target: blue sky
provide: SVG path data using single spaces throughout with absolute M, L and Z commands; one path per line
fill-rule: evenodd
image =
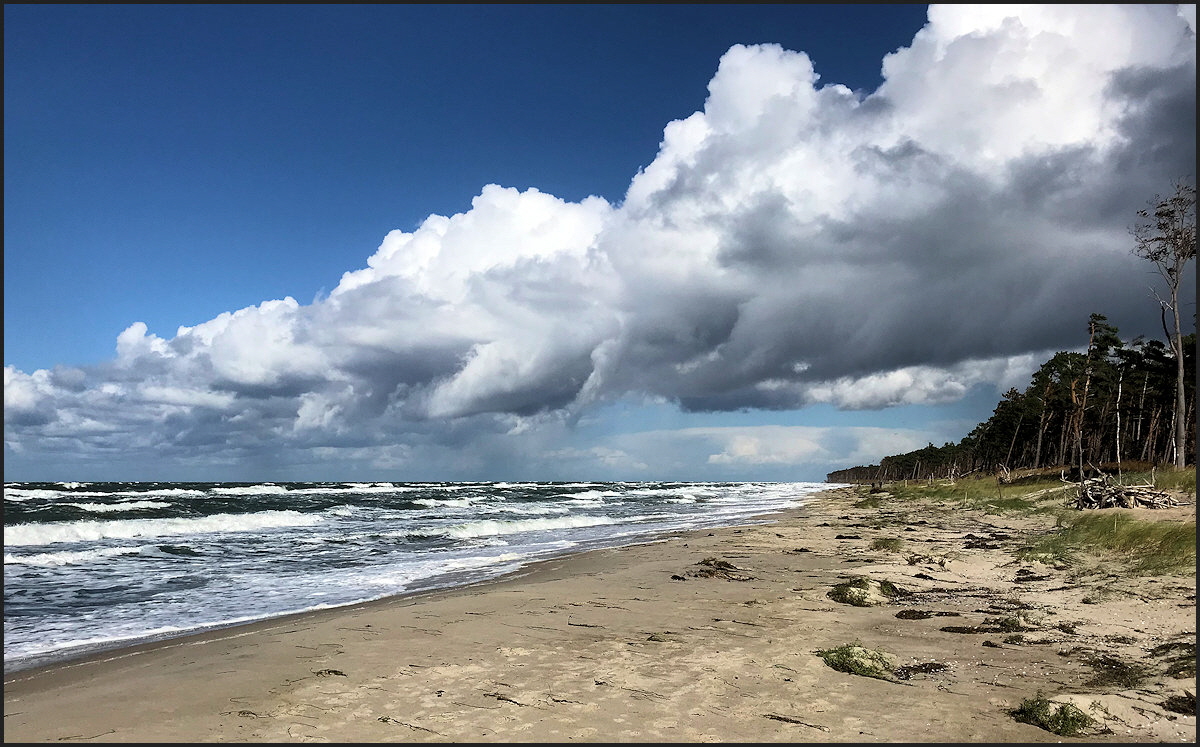
M 390 229 L 412 229 L 430 214 L 461 213 L 485 184 L 538 189 L 575 202 L 593 194 L 619 202 L 633 175 L 654 158 L 664 125 L 700 108 L 718 59 L 732 44 L 770 41 L 813 52 L 823 76 L 864 90 L 879 85 L 881 56 L 908 42 L 925 21 L 925 6 L 659 5 L 655 6 L 401 5 L 357 6 L 5 6 L 5 69 L 5 362 L 26 370 L 104 361 L 114 354 L 116 336 L 136 319 L 161 333 L 271 298 L 309 300 L 363 262 Z
M 1105 313 L 1124 335 L 1160 336 L 1152 272 L 1131 256 L 1127 226 L 1146 201 L 1195 169 L 1195 6 L 1063 6 L 1001 10 L 985 5 L 711 5 L 5 6 L 5 479 L 822 479 L 828 471 L 962 436 L 1053 352 L 1082 344 L 1088 313 Z

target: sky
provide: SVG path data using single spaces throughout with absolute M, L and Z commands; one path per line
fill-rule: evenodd
M 1161 338 L 1162 278 L 1132 252 L 1136 212 L 1195 176 L 1195 5 L 449 5 L 4 5 L 4 480 L 824 480 L 827 472 L 962 438 L 1056 351 L 1084 348 L 1089 314 L 1103 313 L 1124 338 Z M 1189 274 L 1181 308 L 1194 329 L 1195 281 Z

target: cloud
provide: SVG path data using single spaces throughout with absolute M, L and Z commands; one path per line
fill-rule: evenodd
M 843 427 L 758 425 L 739 426 L 686 427 L 668 430 L 648 430 L 623 434 L 615 438 L 619 454 L 654 454 L 654 465 L 642 467 L 659 478 L 704 479 L 794 480 L 797 474 L 815 474 L 821 477 L 833 470 L 877 460 L 883 455 L 912 451 L 940 438 L 941 433 L 907 428 Z
M 348 458 L 464 474 L 518 457 L 534 463 L 550 454 L 642 469 L 650 457 L 612 445 L 567 445 L 573 422 L 590 408 L 626 397 L 657 397 L 690 411 L 794 409 L 821 402 L 852 410 L 951 401 L 980 383 L 1019 388 L 1049 351 L 1078 347 L 1090 312 L 1104 313 L 1127 334 L 1157 335 L 1157 318 L 1126 228 L 1137 210 L 1195 160 L 1195 11 L 1167 5 L 930 6 L 928 22 L 911 43 L 882 59 L 883 85 L 866 95 L 819 79 L 807 54 L 770 44 L 734 46 L 719 60 L 701 111 L 666 125 L 656 158 L 634 176 L 620 204 L 593 197 L 574 203 L 537 190 L 486 185 L 463 214 L 430 216 L 411 232 L 391 231 L 362 268 L 347 271 L 332 292 L 304 306 L 289 297 L 231 311 L 162 339 L 137 321 L 118 336 L 114 361 L 84 369 L 5 373 L 5 440 L 12 452 L 102 460 L 141 449 L 148 458 L 305 469 Z M 710 465 L 789 464 L 831 455 L 829 444 L 794 430 L 722 437 Z

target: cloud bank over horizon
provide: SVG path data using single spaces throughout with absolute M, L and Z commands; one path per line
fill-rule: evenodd
M 596 412 L 627 401 L 667 404 L 686 412 L 781 411 L 824 405 L 855 411 L 956 401 L 978 385 L 1024 388 L 1033 370 L 1056 350 L 1079 347 L 1090 312 L 1104 313 L 1127 335 L 1161 333 L 1150 268 L 1133 255 L 1128 227 L 1149 200 L 1195 169 L 1195 6 L 1145 5 L 930 6 L 928 22 L 911 43 L 882 59 L 883 84 L 871 93 L 820 82 L 806 53 L 770 44 L 732 46 L 720 59 L 701 110 L 666 125 L 656 158 L 632 178 L 623 202 L 591 197 L 575 203 L 542 191 L 485 184 L 465 213 L 429 216 L 412 230 L 392 230 L 361 268 L 346 271 L 334 289 L 303 304 L 290 296 L 231 311 L 163 337 L 135 321 L 116 340 L 114 359 L 101 365 L 26 372 L 5 365 L 5 450 L 33 465 L 70 458 L 100 464 L 115 454 L 138 453 L 152 461 L 315 469 L 342 464 L 455 475 L 479 474 L 490 465 L 520 458 L 530 465 L 604 465 L 629 478 L 662 468 L 684 441 L 705 441 L 709 465 L 829 464 L 831 469 L 923 446 L 924 432 L 895 437 L 867 428 L 705 428 L 620 435 L 603 444 L 569 446 L 569 433 Z

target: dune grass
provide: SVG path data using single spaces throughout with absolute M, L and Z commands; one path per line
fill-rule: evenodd
M 1051 513 L 1065 505 L 1072 497 L 1068 494 L 1072 487 L 1056 479 L 1046 478 L 1022 482 L 1018 485 L 1000 484 L 993 476 L 964 478 L 953 482 L 947 481 L 897 483 L 889 484 L 887 490 L 898 499 L 933 501 L 955 504 L 964 508 L 978 509 L 990 513 L 1024 512 Z
M 1013 484 L 1001 484 L 992 476 L 963 478 L 956 481 L 915 481 L 887 484 L 885 500 L 871 494 L 861 502 L 883 505 L 917 500 L 982 511 L 990 514 L 1013 513 L 1039 514 L 1055 518 L 1054 529 L 1038 536 L 1018 554 L 1024 559 L 1039 560 L 1054 565 L 1082 565 L 1089 559 L 1119 563 L 1126 571 L 1141 575 L 1195 571 L 1196 561 L 1196 532 L 1194 519 L 1186 522 L 1142 519 L 1127 512 L 1114 510 L 1078 511 L 1073 508 L 1075 488 L 1052 475 L 1025 477 Z M 1158 489 L 1195 495 L 1195 470 L 1163 467 L 1153 471 L 1122 472 L 1120 482 L 1127 485 L 1152 484 Z
M 872 541 L 870 547 L 873 550 L 882 550 L 892 552 L 899 552 L 903 545 L 902 539 L 891 537 L 877 538 Z
M 1172 466 L 1168 466 L 1150 471 L 1123 472 L 1119 483 L 1127 485 L 1144 484 L 1152 484 L 1156 489 L 1177 491 L 1190 495 L 1194 499 L 1196 492 L 1196 469 L 1178 469 Z
M 1118 561 L 1129 571 L 1139 575 L 1194 571 L 1196 562 L 1196 522 L 1140 520 L 1125 513 L 1111 511 L 1060 513 L 1057 530 L 1040 537 L 1020 553 L 1023 557 L 1054 563 L 1078 564 L 1084 554 Z

